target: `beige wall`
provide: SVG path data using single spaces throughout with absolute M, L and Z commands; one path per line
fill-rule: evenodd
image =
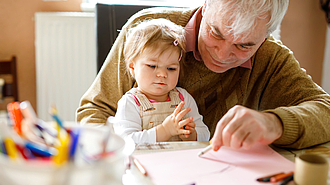
M 58 11 L 80 11 L 80 4 L 82 0 L 52 1 L 34 0 L 0 0 L 0 42 L 0 59 L 10 59 L 12 55 L 17 55 L 17 61 L 18 82 L 19 98 L 20 101 L 29 100 L 36 111 L 36 82 L 35 59 L 35 49 L 34 42 L 35 38 L 34 25 L 35 27 L 34 16 L 35 12 Z M 0 104 L 0 110 L 4 110 L 9 100 L 6 101 Z
M 19 97 L 20 101 L 29 100 L 36 110 L 36 87 L 34 33 L 34 13 L 44 11 L 80 11 L 80 4 L 82 0 L 53 1 L 31 0 L 0 0 L 0 5 L 1 9 L 0 14 L 0 59 L 8 59 L 13 55 L 17 55 L 18 69 Z M 283 21 L 281 32 L 282 41 L 294 52 L 296 57 L 301 64 L 313 78 L 320 85 L 322 74 L 323 54 L 324 50 L 326 30 L 326 23 L 324 14 L 319 7 L 319 1 L 315 0 L 290 0 L 290 4 L 288 12 Z M 0 103 L 0 109 L 4 108 L 6 103 Z
M 322 73 L 322 69 L 325 46 L 326 38 L 326 33 L 327 25 L 324 12 L 321 10 L 320 5 L 318 0 L 290 0 L 289 8 L 287 13 L 284 18 L 281 29 L 281 39 L 285 45 L 287 45 L 293 52 L 296 58 L 300 62 L 301 67 L 305 68 L 308 74 L 312 76 L 313 80 L 318 84 L 321 85 Z

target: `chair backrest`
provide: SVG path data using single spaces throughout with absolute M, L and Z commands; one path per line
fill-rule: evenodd
M 6 98 L 7 97 L 13 97 L 14 101 L 18 101 L 18 89 L 17 78 L 16 61 L 16 57 L 14 56 L 9 60 L 0 60 L 0 79 L 4 80 L 4 83 L 1 89 L 0 88 L 0 92 L 2 95 L 2 99 Z M 5 77 L 10 76 L 8 77 L 12 79 L 5 78 Z M 0 100 L 1 102 L 1 98 Z
M 119 31 L 131 16 L 137 12 L 141 10 L 146 8 L 155 7 L 155 5 L 135 5 L 113 4 L 105 4 L 97 3 L 95 8 L 96 18 L 95 16 L 96 24 L 97 50 L 97 71 L 99 71 L 103 64 L 109 52 L 119 33 Z

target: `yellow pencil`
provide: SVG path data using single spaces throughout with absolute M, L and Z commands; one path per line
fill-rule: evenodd
M 8 155 L 12 160 L 16 160 L 16 159 L 18 156 L 17 149 L 15 143 L 11 138 L 7 137 L 4 141 L 5 147 Z
M 68 133 L 63 129 L 61 129 L 59 135 L 60 145 L 59 145 L 55 148 L 59 151 L 58 152 L 54 157 L 53 155 L 53 161 L 56 163 L 54 164 L 60 165 L 64 163 L 68 160 L 69 154 L 68 152 L 69 148 L 70 138 Z

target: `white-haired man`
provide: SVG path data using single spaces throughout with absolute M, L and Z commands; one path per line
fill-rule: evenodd
M 279 41 L 275 40 L 270 34 L 281 22 L 287 9 L 290 0 L 206 0 L 202 7 L 190 9 L 153 8 L 141 11 L 130 18 L 119 35 L 94 83 L 82 98 L 80 106 L 77 111 L 77 120 L 83 123 L 105 123 L 108 116 L 115 115 L 117 102 L 124 93 L 137 84 L 125 71 L 125 65 L 123 61 L 123 48 L 126 37 L 127 30 L 135 25 L 139 21 L 152 18 L 167 18 L 175 23 L 185 27 L 187 44 L 185 62 L 178 85 L 186 89 L 195 99 L 205 123 L 210 128 L 213 149 L 217 150 L 222 146 L 229 146 L 235 148 L 249 148 L 257 142 L 292 148 L 303 148 L 330 141 L 330 96 L 313 82 L 303 69 L 301 69 L 292 52 Z

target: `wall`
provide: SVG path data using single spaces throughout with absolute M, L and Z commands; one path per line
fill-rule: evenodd
M 80 11 L 80 4 L 82 0 L 52 1 L 34 0 L 0 0 L 0 5 L 1 9 L 0 14 L 0 59 L 10 59 L 12 55 L 17 55 L 17 61 L 18 82 L 19 98 L 20 101 L 29 100 L 36 111 L 36 87 L 35 54 L 35 49 L 34 42 L 35 38 L 34 25 L 35 27 L 34 16 L 35 12 L 60 11 Z M 0 110 L 5 109 L 9 100 L 0 104 Z
M 325 45 L 326 37 L 326 33 L 327 25 L 324 12 L 320 9 L 320 2 L 316 0 L 290 0 L 289 8 L 287 13 L 284 18 L 281 28 L 281 39 L 285 45 L 289 47 L 293 52 L 296 58 L 300 62 L 301 67 L 305 68 L 308 74 L 312 76 L 313 80 L 318 84 L 321 85 L 322 73 L 323 62 Z

